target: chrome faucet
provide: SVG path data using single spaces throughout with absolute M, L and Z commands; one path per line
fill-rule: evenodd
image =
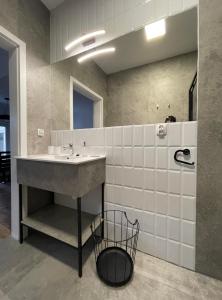
M 72 156 L 74 153 L 74 148 L 72 143 L 67 144 L 69 145 L 63 146 L 64 151 L 65 150 L 69 149 L 71 153 Z

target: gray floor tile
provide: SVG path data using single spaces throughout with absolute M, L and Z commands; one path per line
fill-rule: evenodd
M 147 299 L 156 300 L 184 300 L 194 299 L 203 300 L 222 300 L 222 282 L 213 279 L 179 267 L 148 255 L 138 252 L 137 256 L 134 276 L 132 281 L 124 287 L 115 289 L 106 286 L 97 277 L 93 252 L 89 255 L 93 245 L 89 243 L 88 247 L 85 252 L 85 262 L 83 270 L 83 276 L 80 280 L 77 275 L 77 252 L 71 247 L 39 234 L 32 234 L 22 246 L 17 242 L 10 239 L 0 241 L 0 300 L 19 300 L 23 299 L 30 300 L 69 300 L 73 299 L 78 300 L 98 300 L 102 299 L 111 300 L 143 300 Z

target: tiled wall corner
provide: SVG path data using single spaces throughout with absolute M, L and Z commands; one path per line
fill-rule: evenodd
M 106 208 L 125 210 L 130 218 L 139 220 L 141 227 L 138 248 L 145 252 L 181 266 L 194 270 L 195 262 L 195 236 L 196 214 L 196 166 L 192 167 L 181 165 L 174 161 L 174 154 L 176 150 L 186 148 L 191 149 L 191 156 L 185 160 L 197 162 L 196 150 L 197 142 L 197 122 L 167 123 L 167 135 L 163 138 L 159 138 L 156 133 L 156 125 L 121 126 L 95 129 L 89 129 L 69 131 L 52 131 L 51 140 L 52 145 L 64 145 L 70 142 L 74 142 L 74 150 L 82 151 L 83 140 L 89 153 L 106 153 Z

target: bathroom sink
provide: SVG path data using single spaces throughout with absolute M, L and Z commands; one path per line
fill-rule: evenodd
M 91 158 L 98 158 L 102 156 L 99 155 L 58 155 L 54 156 L 55 159 L 62 160 L 85 160 Z
M 68 160 L 72 159 L 72 160 L 76 158 L 75 156 L 67 155 L 56 155 L 55 154 L 54 159 L 58 160 L 56 159 L 61 160 Z
M 91 156 L 54 155 L 30 155 L 17 157 L 17 169 L 18 183 L 37 188 L 71 196 L 75 199 L 86 194 L 100 184 L 104 182 L 105 174 L 105 156 L 99 155 L 97 157 Z
M 75 164 L 79 164 L 97 160 L 103 159 L 106 157 L 103 155 L 69 155 L 65 154 L 55 155 L 41 154 L 43 155 L 30 155 L 22 157 L 15 157 L 18 159 L 29 160 L 38 161 L 42 161 L 54 163 L 62 163 Z

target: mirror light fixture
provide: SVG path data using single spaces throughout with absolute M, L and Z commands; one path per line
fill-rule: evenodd
M 110 48 L 105 48 L 93 51 L 78 58 L 77 60 L 80 64 L 81 63 L 87 60 L 96 56 L 108 53 L 112 53 L 116 51 L 117 50 L 113 47 L 108 47 Z
M 71 42 L 67 45 L 65 46 L 65 50 L 68 51 L 75 46 L 81 43 L 97 36 L 103 35 L 107 32 L 104 30 L 97 30 L 99 31 L 92 32 L 84 35 L 79 38 L 78 38 Z
M 148 40 L 149 40 L 162 36 L 166 34 L 166 24 L 165 19 L 162 19 L 158 21 L 147 25 L 145 27 L 145 31 L 147 39 Z

